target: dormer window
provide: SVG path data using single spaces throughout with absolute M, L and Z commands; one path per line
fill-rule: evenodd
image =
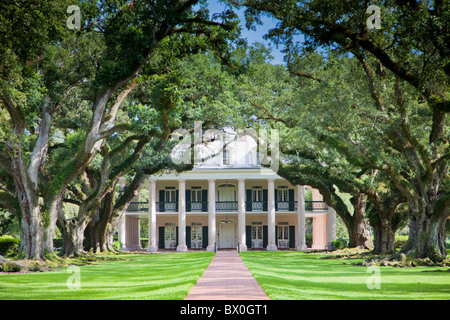
M 226 149 L 223 150 L 222 164 L 225 165 L 230 165 L 230 152 Z

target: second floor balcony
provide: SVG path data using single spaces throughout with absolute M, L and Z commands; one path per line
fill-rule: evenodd
M 215 201 L 215 210 L 217 213 L 224 212 L 238 212 L 238 201 Z M 245 201 L 245 212 L 268 212 L 268 205 L 267 201 Z M 298 203 L 297 201 L 275 201 L 275 212 L 290 212 L 297 211 Z M 156 209 L 157 213 L 169 213 L 178 212 L 178 202 L 156 202 Z M 186 201 L 186 212 L 208 212 L 208 201 L 195 202 L 193 201 Z M 305 211 L 326 211 L 328 208 L 327 204 L 323 201 L 305 201 Z M 149 202 L 131 202 L 127 208 L 127 212 L 148 212 L 149 208 Z

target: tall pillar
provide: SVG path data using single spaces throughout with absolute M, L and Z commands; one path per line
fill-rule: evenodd
M 126 249 L 131 251 L 138 250 L 142 250 L 142 248 L 140 242 L 140 220 L 138 216 L 134 215 L 127 215 L 125 216 L 126 220 L 125 224 L 126 228 L 125 235 Z
M 125 211 L 122 215 L 122 216 L 119 221 L 118 230 L 118 241 L 120 242 L 122 251 L 127 249 L 126 244 L 126 215 Z
M 328 225 L 327 236 L 328 248 L 331 249 L 332 247 L 331 242 L 336 240 L 336 213 L 333 207 L 328 207 Z
M 298 221 L 298 228 L 297 232 L 298 238 L 298 244 L 296 250 L 301 251 L 307 250 L 305 232 L 305 209 L 304 190 L 304 186 L 298 185 L 297 186 L 297 201 L 298 207 L 297 205 Z
M 185 187 L 186 180 L 182 179 L 178 180 L 179 184 L 179 188 L 178 217 L 178 242 L 177 251 L 183 252 L 187 251 L 186 240 L 186 203 L 185 199 L 186 194 Z
M 208 182 L 208 242 L 207 251 L 215 251 L 216 233 L 216 210 L 215 187 L 215 179 L 209 179 Z
M 246 215 L 245 208 L 245 180 L 243 179 L 238 179 L 238 233 L 239 251 L 247 251 L 246 238 L 246 232 L 245 213 Z
M 274 179 L 269 179 L 267 180 L 268 184 L 268 240 L 267 251 L 276 251 L 277 249 L 275 234 L 275 200 Z
M 150 180 L 149 194 L 149 198 L 148 221 L 148 243 L 147 252 L 156 252 L 157 250 L 156 224 L 156 180 Z

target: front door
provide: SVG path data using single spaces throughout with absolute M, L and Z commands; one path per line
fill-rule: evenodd
M 228 248 L 235 248 L 235 223 L 228 222 L 230 223 L 219 223 L 218 234 L 218 247 L 219 249 Z

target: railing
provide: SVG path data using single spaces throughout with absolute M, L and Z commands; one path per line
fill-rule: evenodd
M 149 203 L 147 202 L 130 202 L 128 206 L 126 211 L 136 211 L 134 212 L 143 211 L 148 211 L 149 207 Z
M 156 202 L 156 212 L 178 212 L 178 202 Z M 276 211 L 297 211 L 298 201 L 277 201 L 275 204 Z M 237 211 L 238 207 L 238 201 L 216 201 L 216 211 Z M 305 211 L 325 211 L 328 209 L 328 205 L 322 201 L 305 201 Z M 267 201 L 246 201 L 246 211 L 267 211 Z M 148 212 L 149 206 L 149 202 L 130 202 L 127 208 L 127 212 Z M 186 207 L 187 211 L 207 211 L 208 201 L 204 201 L 202 202 L 186 202 Z
M 308 211 L 323 211 L 328 210 L 328 205 L 323 201 L 305 201 L 305 210 Z
M 236 201 L 216 201 L 216 211 L 237 211 L 238 207 L 238 202 Z
M 198 211 L 207 210 L 207 201 L 202 201 L 204 202 L 187 202 L 186 204 L 188 208 L 192 211 Z

